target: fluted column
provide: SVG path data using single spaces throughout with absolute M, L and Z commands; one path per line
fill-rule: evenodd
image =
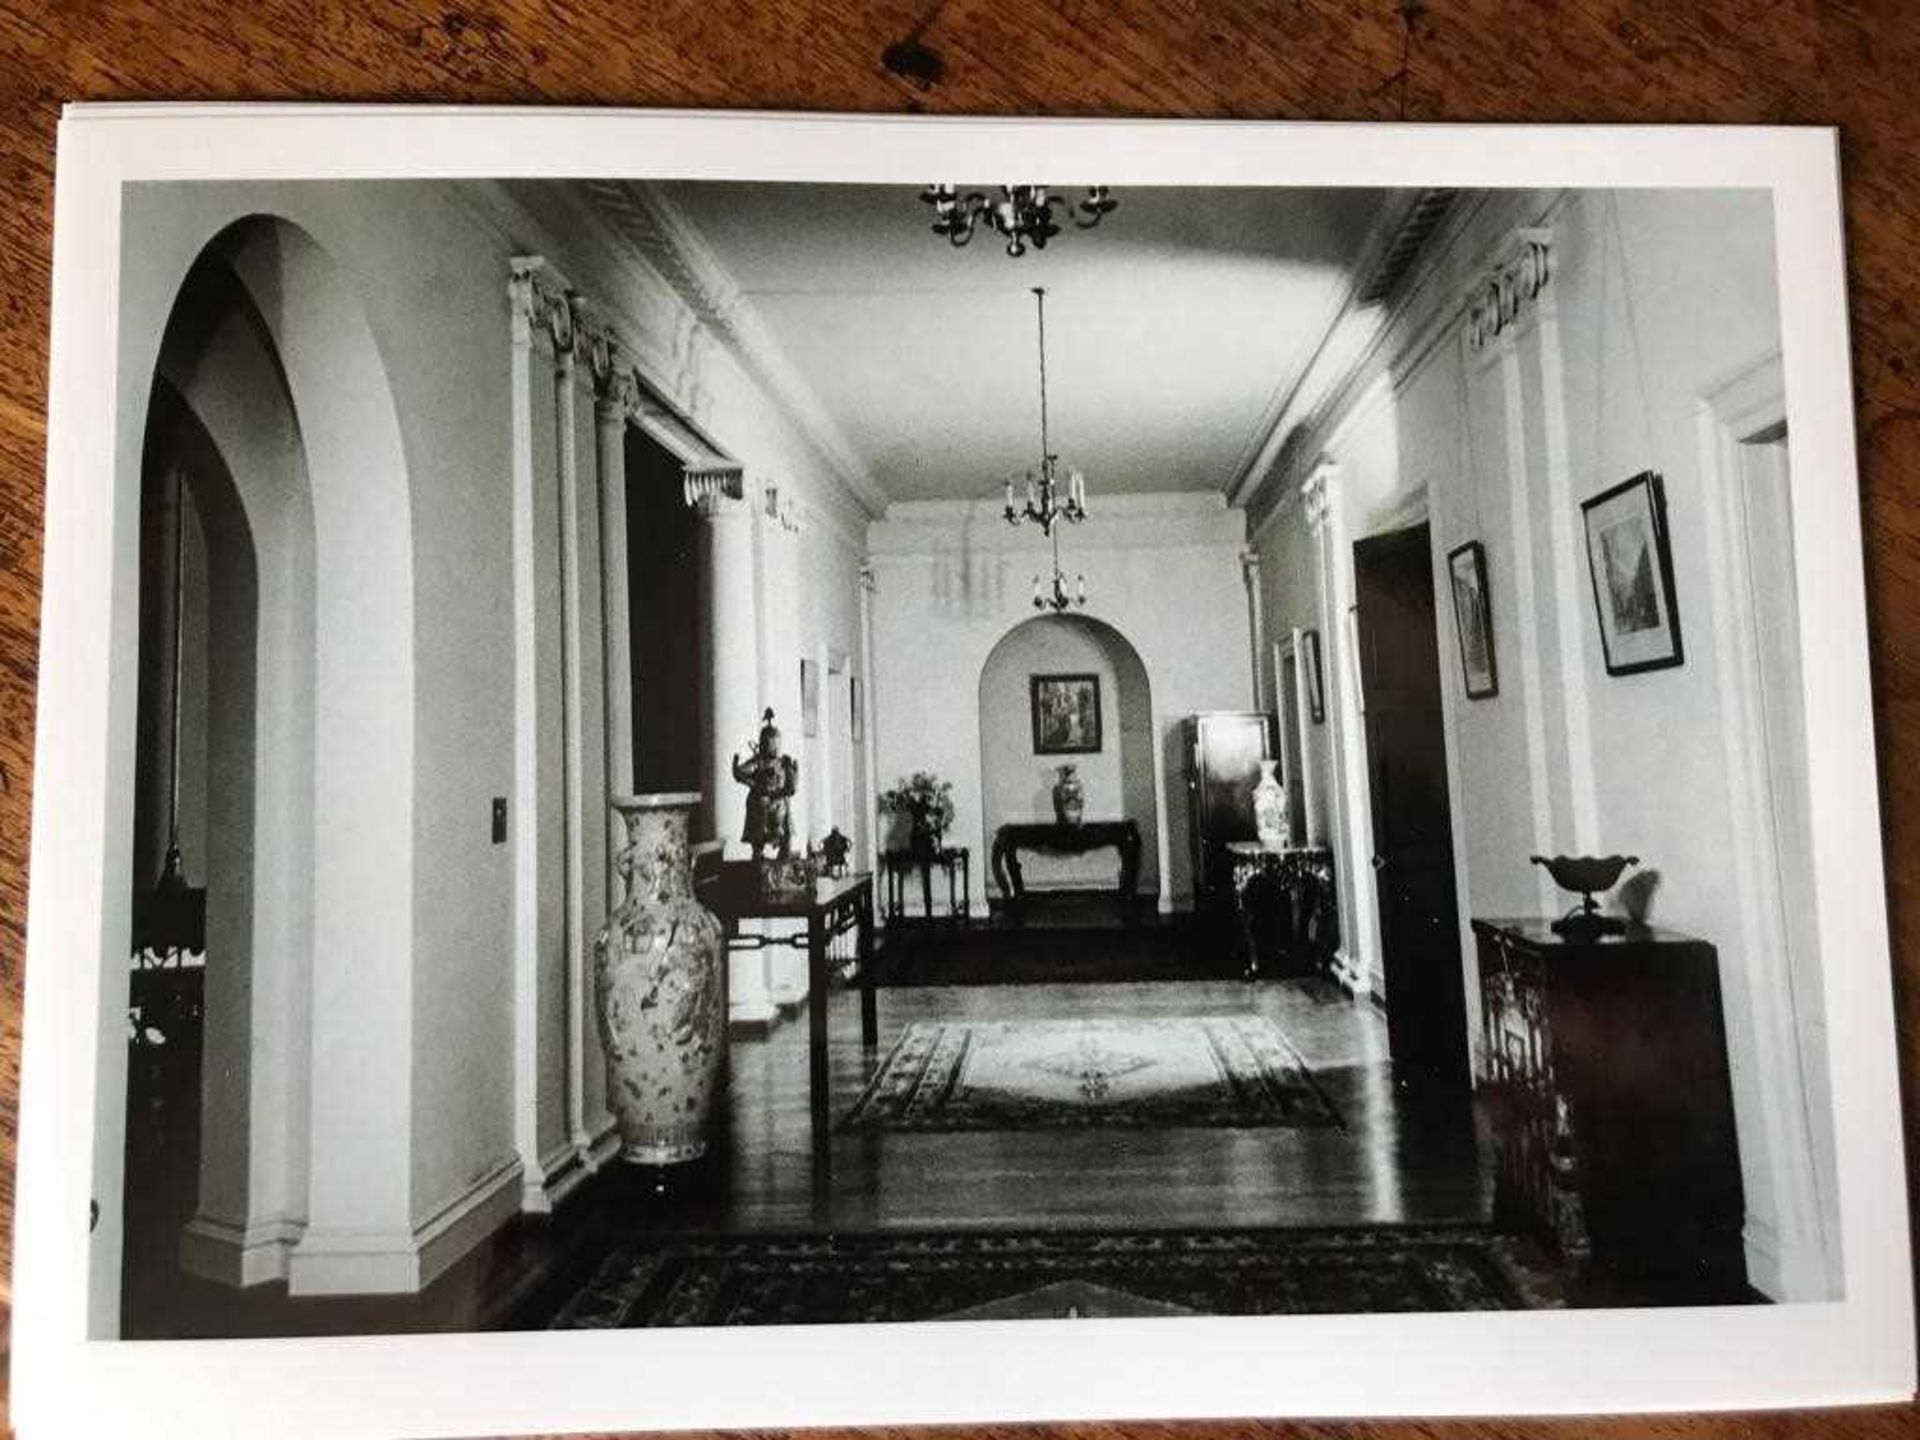
M 1248 592 L 1251 656 L 1251 687 L 1252 705 L 1255 710 L 1266 710 L 1263 680 L 1263 660 L 1265 649 L 1264 595 L 1261 580 L 1261 562 L 1257 551 L 1249 549 L 1241 555 L 1244 582 Z
M 861 868 L 875 874 L 875 913 L 880 911 L 877 872 L 878 845 L 875 702 L 873 656 L 874 596 L 878 585 L 871 562 L 862 562 L 859 571 L 858 586 L 860 661 L 856 678 L 860 687 L 860 708 L 862 728 L 862 783 L 858 788 L 861 813 L 856 819 L 859 846 L 858 857 Z

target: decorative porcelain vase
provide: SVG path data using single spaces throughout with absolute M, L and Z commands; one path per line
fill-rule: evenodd
M 626 833 L 616 864 L 626 888 L 595 945 L 595 979 L 600 1032 L 607 1066 L 608 1102 L 620 1126 L 623 1160 L 637 1164 L 670 1165 L 697 1159 L 705 1152 L 725 1043 L 724 934 L 720 921 L 694 898 L 689 847 L 689 817 L 701 798 L 696 792 L 616 797 L 611 804 Z
M 1084 787 L 1074 764 L 1063 764 L 1058 767 L 1059 777 L 1053 788 L 1052 797 L 1056 819 L 1060 824 L 1077 825 L 1082 822 L 1084 815 Z
M 1270 848 L 1281 848 L 1289 839 L 1288 803 L 1285 787 L 1276 776 L 1277 760 L 1261 760 L 1261 777 L 1253 791 L 1253 805 L 1257 839 L 1261 844 Z
M 940 848 L 941 834 L 933 827 L 930 817 L 924 810 L 916 809 L 910 813 L 909 852 L 916 857 L 933 856 Z

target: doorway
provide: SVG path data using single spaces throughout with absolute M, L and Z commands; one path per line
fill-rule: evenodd
M 684 462 L 636 425 L 629 424 L 625 433 L 626 506 L 634 763 L 634 787 L 639 794 L 701 791 L 707 783 L 701 748 L 702 678 L 701 638 L 696 606 L 700 577 L 700 519 L 683 498 Z M 707 833 L 706 823 L 696 819 L 694 833 Z
M 1424 524 L 1360 540 L 1354 548 L 1362 711 L 1364 722 L 1390 1051 L 1397 1079 L 1462 1090 L 1468 1085 L 1466 1017 L 1438 654 L 1430 527 Z

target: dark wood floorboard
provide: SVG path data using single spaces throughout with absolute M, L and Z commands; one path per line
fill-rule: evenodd
M 854 1104 L 904 1026 L 917 1019 L 1105 1018 L 1264 1014 L 1286 1032 L 1342 1121 L 1340 1126 L 1250 1129 L 992 1131 L 950 1134 L 834 1133 L 823 1168 L 817 1162 L 808 1098 L 806 1025 L 798 1013 L 763 1035 L 734 1037 L 724 1113 L 714 1154 L 699 1166 L 663 1177 L 612 1168 L 549 1219 L 521 1218 L 415 1298 L 293 1299 L 281 1285 L 237 1291 L 187 1278 L 140 1299 L 131 1332 L 149 1337 L 495 1328 L 563 1293 L 606 1248 L 636 1231 L 717 1235 L 780 1232 L 876 1233 L 952 1229 L 1166 1229 L 1381 1224 L 1485 1219 L 1491 1198 L 1471 1108 L 1463 1097 L 1430 1096 L 1394 1083 L 1383 1015 L 1321 979 L 897 986 L 879 991 L 879 1045 L 861 1045 L 856 992 L 840 989 L 829 997 L 831 1106 L 836 1120 Z M 1174 974 L 1189 941 L 1176 926 L 1137 932 L 1053 930 L 1041 944 L 1097 970 L 1102 956 L 1164 951 L 1148 968 Z M 981 929 L 947 952 L 957 971 L 976 981 L 1035 939 Z

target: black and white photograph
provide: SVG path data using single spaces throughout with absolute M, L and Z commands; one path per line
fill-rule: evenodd
M 1586 542 L 1596 612 L 1609 675 L 1622 675 L 1682 664 L 1683 659 L 1661 476 L 1647 471 L 1583 503 Z
M 1462 664 L 1465 693 L 1470 700 L 1488 698 L 1499 693 L 1484 548 L 1478 541 L 1468 541 L 1451 552 L 1448 557 L 1458 647 Z
M 1033 747 L 1035 754 L 1070 754 L 1098 752 L 1103 748 L 1099 673 L 1034 675 L 1030 677 Z
M 952 1356 L 1025 1325 L 1038 1343 L 1147 1345 L 1194 1316 L 1287 1322 L 1309 1344 L 1325 1317 L 1417 1317 L 1467 1347 L 1549 1345 L 1548 1314 L 1638 1311 L 1651 1365 L 1693 1363 L 1731 1326 L 1762 1356 L 1865 1297 L 1834 1115 L 1862 986 L 1887 988 L 1885 944 L 1838 953 L 1821 853 L 1838 831 L 1810 759 L 1836 722 L 1807 697 L 1806 524 L 1852 485 L 1835 465 L 1808 481 L 1799 361 L 1782 346 L 1784 203 L 1764 184 L 1316 183 L 1131 179 L 1091 142 L 1001 186 L 963 149 L 935 180 L 751 178 L 751 144 L 706 179 L 635 157 L 630 173 L 128 179 L 114 194 L 104 317 L 112 382 L 89 483 L 122 508 L 96 538 L 112 674 L 89 1129 L 67 1137 L 97 1208 L 80 1285 L 90 1341 L 177 1341 L 506 1331 L 585 1358 L 586 1335 L 795 1326 Z M 1858 607 L 1858 557 L 1819 603 Z

